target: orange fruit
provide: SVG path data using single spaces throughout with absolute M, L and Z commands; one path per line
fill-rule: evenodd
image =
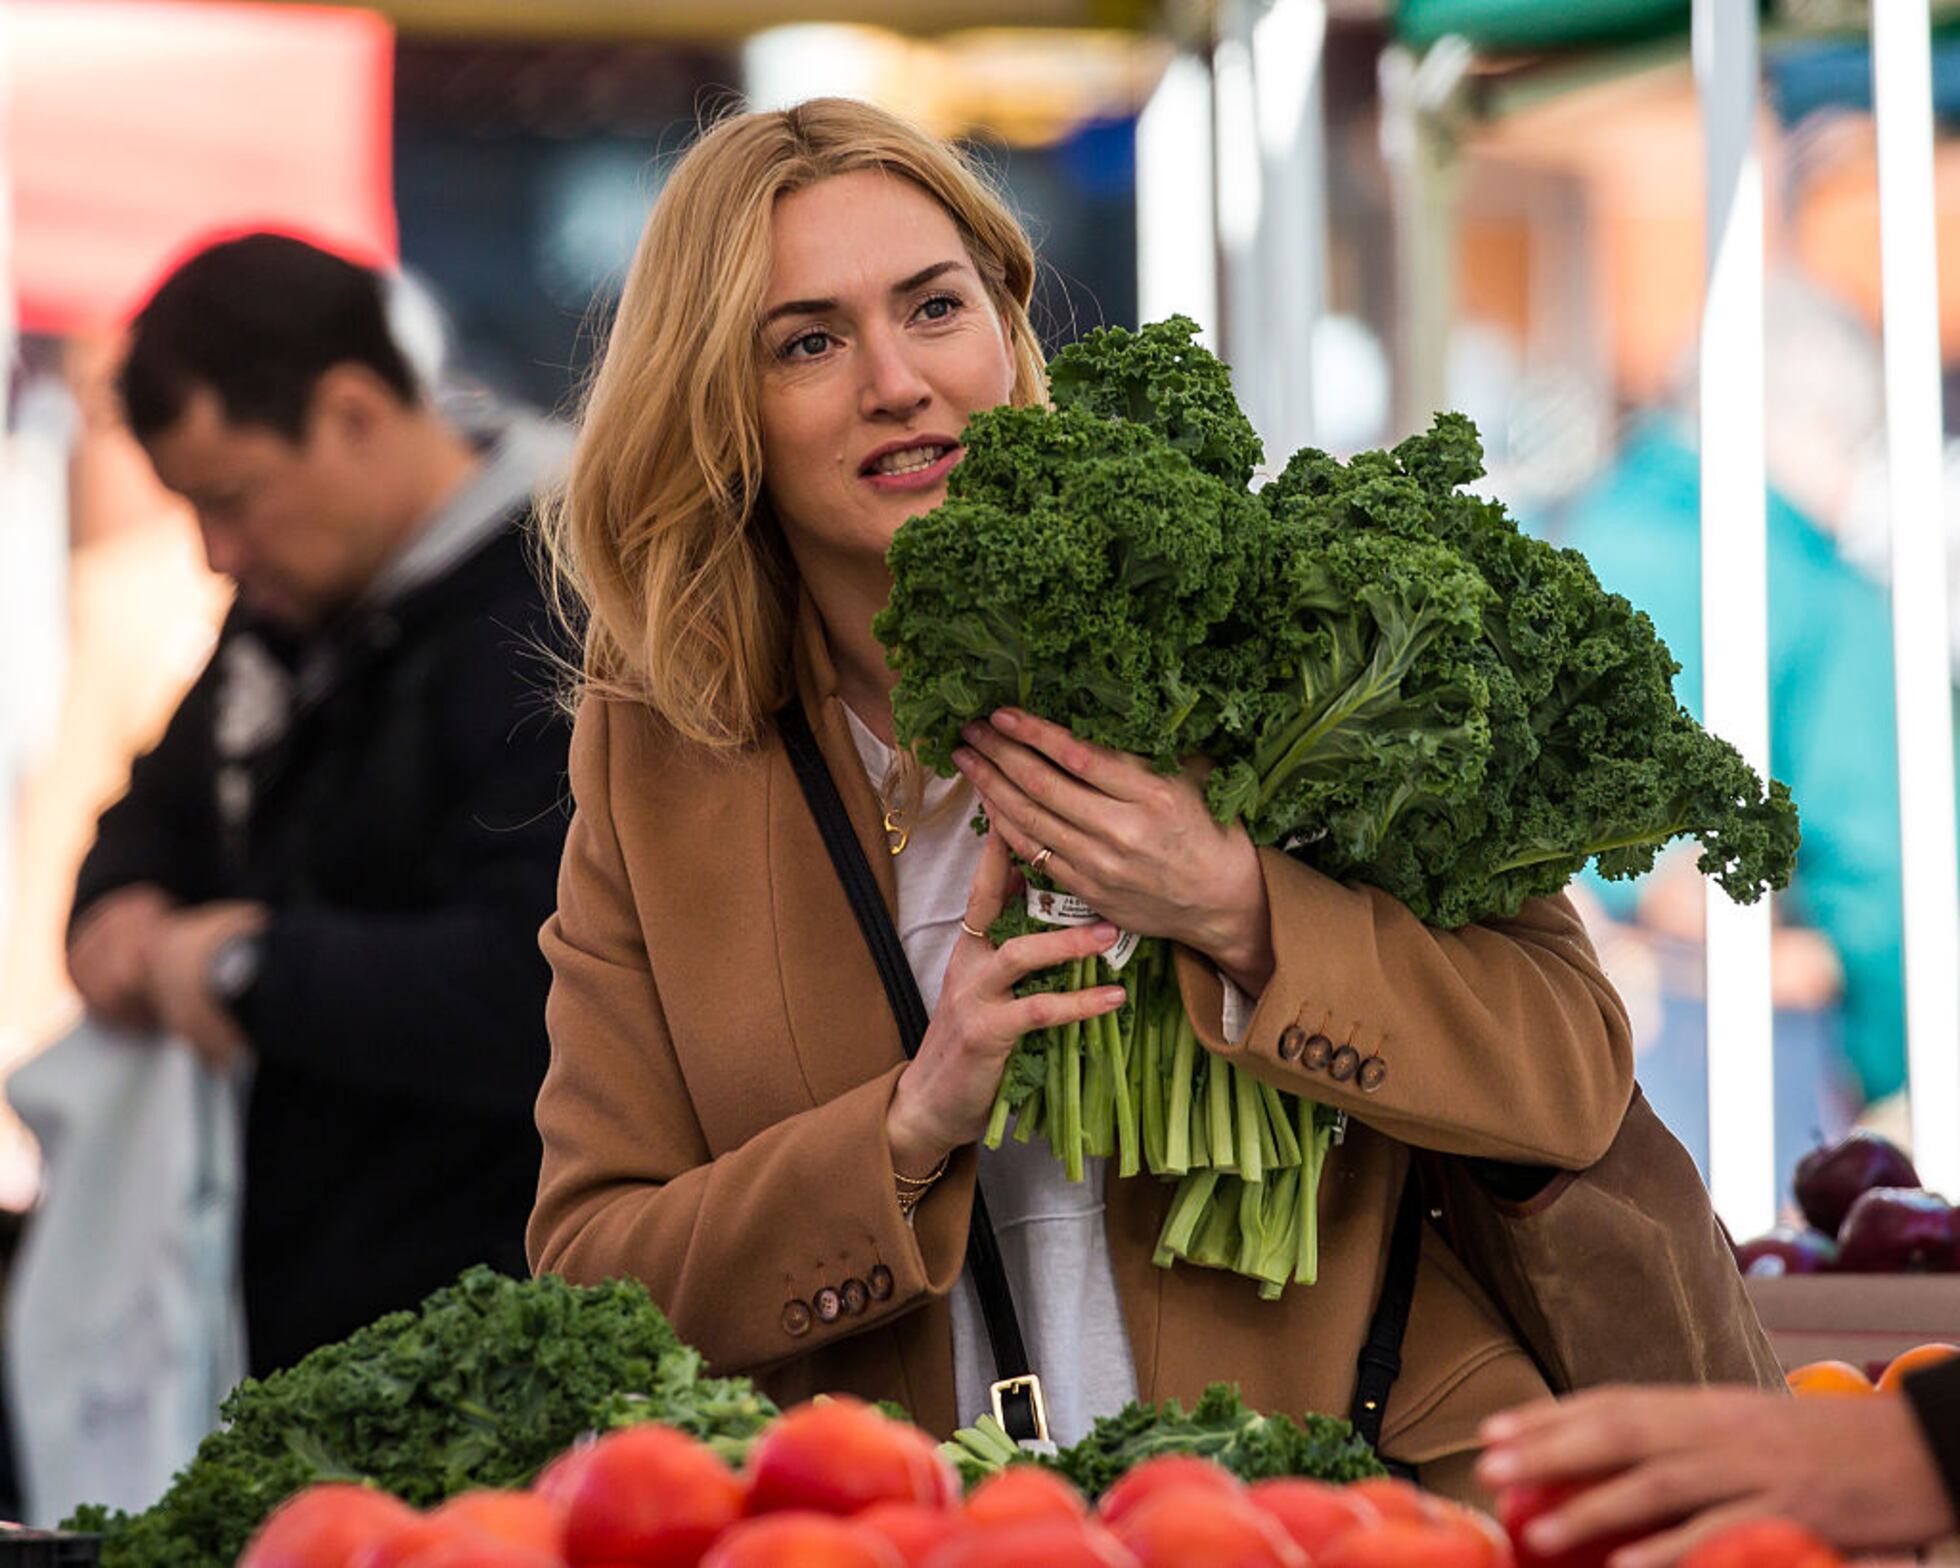
M 1874 1385 L 1864 1372 L 1849 1363 L 1838 1360 L 1826 1360 L 1806 1364 L 1787 1373 L 1787 1381 L 1794 1394 L 1801 1396 L 1830 1395 L 1860 1395 L 1874 1393 Z
M 1878 1380 L 1877 1389 L 1882 1392 L 1892 1392 L 1898 1389 L 1907 1375 L 1960 1354 L 1960 1347 L 1949 1343 L 1937 1342 L 1919 1345 L 1902 1353 L 1891 1361 Z

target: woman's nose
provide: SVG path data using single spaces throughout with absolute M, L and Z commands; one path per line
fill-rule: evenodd
M 860 411 L 867 417 L 902 418 L 914 414 L 931 399 L 930 388 L 899 334 L 874 332 L 865 336 Z

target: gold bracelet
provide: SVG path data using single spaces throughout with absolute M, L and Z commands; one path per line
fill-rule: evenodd
M 946 1171 L 950 1158 L 950 1152 L 940 1159 L 932 1170 L 922 1177 L 910 1177 L 893 1168 L 892 1177 L 902 1193 L 909 1189 L 922 1193 L 933 1185 Z

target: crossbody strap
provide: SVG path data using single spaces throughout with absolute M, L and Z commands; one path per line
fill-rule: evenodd
M 793 699 L 776 717 L 794 771 L 878 971 L 908 1059 L 916 1055 L 930 1022 L 928 1012 L 875 878 L 801 704 Z M 1037 1390 L 1000 1251 L 979 1184 L 975 1181 L 966 1263 L 979 1298 L 1000 1383 L 1015 1385 L 1001 1402 L 1003 1424 L 1018 1442 L 1044 1435 L 1037 1414 Z
M 1388 1395 L 1401 1370 L 1401 1349 L 1413 1300 L 1422 1242 L 1423 1204 L 1421 1185 L 1412 1162 L 1396 1213 L 1384 1279 L 1367 1339 L 1359 1355 L 1350 1419 L 1357 1433 L 1378 1450 Z

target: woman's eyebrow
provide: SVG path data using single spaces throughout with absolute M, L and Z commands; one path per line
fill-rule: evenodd
M 764 327 L 787 316 L 825 314 L 838 309 L 838 301 L 832 297 L 789 301 L 778 305 L 769 310 L 763 319 Z M 958 260 L 945 260 L 931 265 L 893 284 L 889 292 L 895 297 L 910 293 L 950 271 L 958 270 L 966 264 Z

